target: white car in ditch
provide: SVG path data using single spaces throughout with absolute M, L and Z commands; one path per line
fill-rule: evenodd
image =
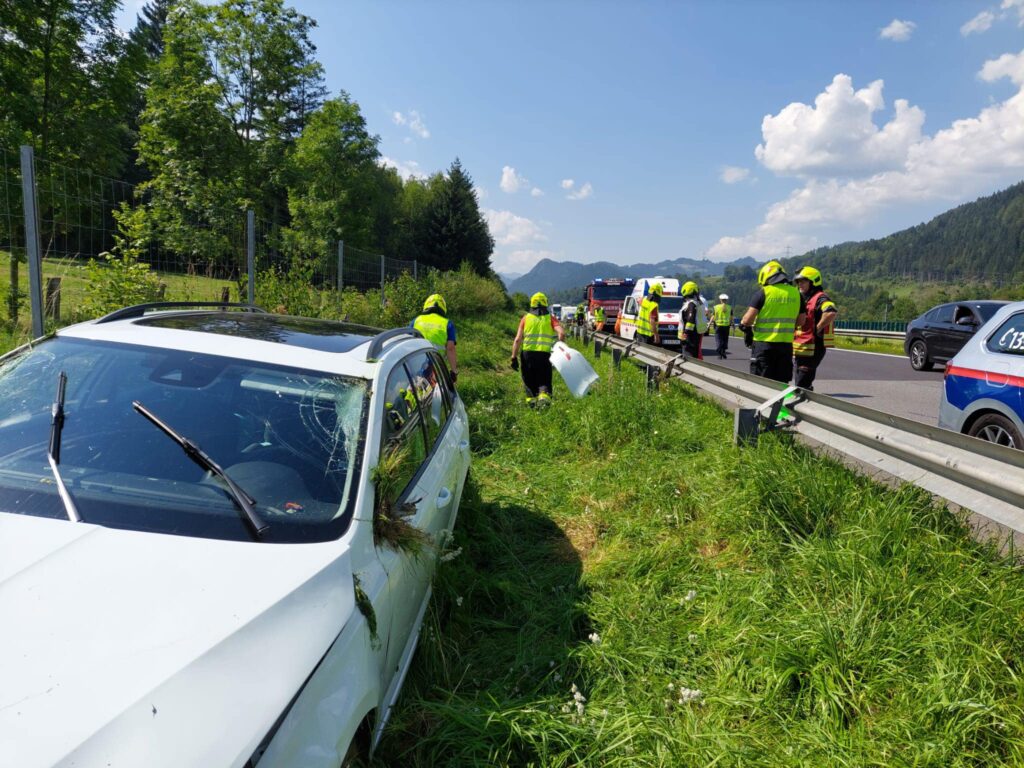
M 468 418 L 441 356 L 411 329 L 385 331 L 226 306 L 196 309 L 147 304 L 77 325 L 0 360 L 0 767 L 336 767 L 375 746 L 415 650 L 439 548 L 452 530 L 469 464 Z M 374 518 L 385 509 L 390 528 L 423 546 L 418 552 L 375 537 Z M 372 471 L 389 454 L 387 476 Z

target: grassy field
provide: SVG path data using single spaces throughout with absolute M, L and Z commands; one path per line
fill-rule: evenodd
M 902 340 L 894 340 L 840 335 L 835 336 L 836 348 L 883 353 L 901 356 L 905 355 Z
M 780 437 L 768 437 L 754 450 L 731 446 L 731 417 L 680 383 L 651 396 L 631 365 L 614 372 L 607 357 L 596 363 L 602 381 L 588 398 L 573 401 L 559 383 L 553 408 L 541 413 L 524 408 L 517 375 L 506 368 L 514 317 L 460 323 L 461 388 L 472 418 L 474 463 L 455 533 L 461 554 L 441 568 L 418 657 L 379 753 L 380 765 L 427 766 L 992 766 L 1024 763 L 1024 686 L 1018 674 L 1024 643 L 1024 573 L 969 538 L 955 520 L 914 489 L 890 492 Z

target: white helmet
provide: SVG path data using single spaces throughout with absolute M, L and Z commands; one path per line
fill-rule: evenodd
M 723 293 L 719 295 L 719 299 L 722 300 L 728 301 L 729 300 L 729 296 L 727 294 Z

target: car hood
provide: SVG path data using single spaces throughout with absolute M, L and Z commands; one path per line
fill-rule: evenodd
M 350 561 L 340 542 L 306 545 L 233 542 L 110 529 L 65 521 L 0 513 L 0 766 L 108 766 L 126 768 L 165 766 L 242 766 L 316 666 L 353 612 L 354 598 Z

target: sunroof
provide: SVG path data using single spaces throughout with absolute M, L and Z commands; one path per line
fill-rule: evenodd
M 349 351 L 365 343 L 380 331 L 366 326 L 339 322 L 270 314 L 218 312 L 161 313 L 148 315 L 135 321 L 136 324 L 154 327 L 214 334 L 278 343 L 320 351 L 341 353 Z

